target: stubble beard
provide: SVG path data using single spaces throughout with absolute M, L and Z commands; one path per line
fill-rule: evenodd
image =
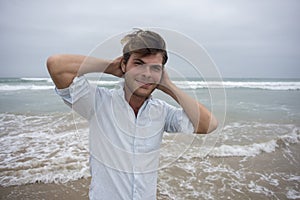
M 127 92 L 127 97 L 131 97 L 129 99 L 133 96 L 140 98 L 145 99 L 149 98 L 152 93 L 156 88 L 157 84 L 153 85 L 152 83 L 151 88 L 147 89 L 142 87 L 143 86 L 138 86 L 138 84 L 134 84 L 133 83 L 134 87 L 130 87 L 126 81 L 125 79 L 125 92 Z M 135 80 L 134 82 L 136 82 Z

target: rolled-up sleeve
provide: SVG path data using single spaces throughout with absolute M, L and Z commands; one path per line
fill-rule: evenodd
M 165 131 L 168 132 L 175 132 L 188 133 L 192 133 L 194 132 L 194 128 L 193 125 L 186 114 L 182 108 L 177 108 L 169 105 L 168 107 L 167 105 L 167 113 L 165 127 Z
M 93 113 L 94 107 L 95 87 L 91 86 L 88 81 L 84 76 L 79 76 L 81 77 L 75 77 L 72 83 L 68 88 L 60 89 L 55 88 L 57 94 L 63 99 L 65 103 L 69 106 L 76 112 L 88 120 Z

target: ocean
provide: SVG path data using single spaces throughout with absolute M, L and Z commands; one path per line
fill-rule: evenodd
M 221 116 L 220 125 L 216 133 L 205 135 L 189 135 L 169 133 L 164 134 L 160 159 L 160 165 L 158 183 L 158 199 L 287 199 L 300 199 L 300 79 L 225 79 L 221 82 L 211 80 L 207 82 L 202 80 L 193 78 L 186 80 L 176 80 L 175 83 L 181 88 L 217 113 Z M 89 178 L 88 127 L 87 122 L 76 114 L 68 107 L 62 101 L 55 93 L 53 84 L 50 78 L 0 78 L 0 186 L 4 187 L 40 183 L 46 183 L 65 184 L 71 181 Z M 118 81 L 114 79 L 108 78 L 101 80 L 91 79 L 91 83 L 104 87 L 113 88 Z M 225 96 L 211 98 L 213 91 L 225 92 Z M 175 103 L 158 92 L 153 95 L 164 99 L 170 103 Z

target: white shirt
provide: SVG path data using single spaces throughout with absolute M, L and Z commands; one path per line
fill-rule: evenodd
M 77 112 L 88 120 L 90 132 L 89 137 L 90 165 L 92 178 L 89 193 L 90 199 L 102 199 L 106 200 L 131 199 L 156 200 L 157 172 L 159 161 L 159 151 L 164 131 L 169 132 L 175 132 L 192 133 L 194 130 L 192 124 L 182 109 L 171 106 L 165 102 L 151 97 L 145 101 L 136 117 L 133 110 L 125 99 L 123 87 L 125 83 L 121 83 L 119 88 L 108 90 L 110 89 L 91 86 L 83 76 L 75 78 L 69 88 L 61 89 L 55 89 L 62 99 Z

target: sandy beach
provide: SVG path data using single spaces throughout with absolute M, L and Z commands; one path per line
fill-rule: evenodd
M 89 189 L 90 179 L 79 179 L 81 180 L 69 182 L 64 184 L 47 184 L 41 183 L 21 185 L 21 186 L 0 187 L 0 200 L 14 200 L 18 199 L 29 200 L 51 200 L 55 199 L 64 200 L 83 200 L 88 199 L 88 193 Z
M 76 181 L 68 182 L 64 184 L 53 184 L 55 183 L 47 184 L 43 183 L 29 184 L 18 186 L 12 186 L 6 187 L 0 186 L 0 200 L 14 200 L 18 199 L 27 200 L 81 200 L 89 200 L 88 194 L 89 190 L 90 178 L 88 179 L 81 179 Z M 158 200 L 166 200 L 170 199 L 167 195 L 161 194 L 157 191 L 158 196 L 157 197 Z

